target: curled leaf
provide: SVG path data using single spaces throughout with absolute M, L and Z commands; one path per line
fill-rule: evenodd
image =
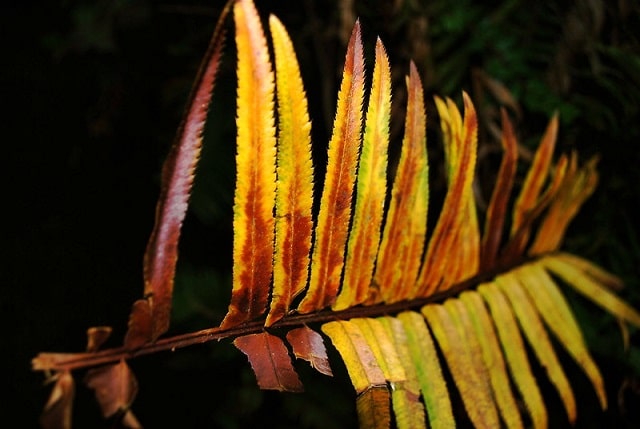
M 85 384 L 95 392 L 96 398 L 101 408 L 103 416 L 107 418 L 114 416 L 118 413 L 127 413 L 138 392 L 138 382 L 125 361 L 122 360 L 117 363 L 104 366 L 89 370 L 85 377 Z
M 312 367 L 321 373 L 329 376 L 333 376 L 323 339 L 321 335 L 306 326 L 288 331 L 286 335 L 287 340 L 291 346 L 296 357 L 308 361 Z

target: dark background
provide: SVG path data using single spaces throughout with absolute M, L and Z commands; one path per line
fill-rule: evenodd
M 222 1 L 86 1 L 14 2 L 3 6 L 1 80 L 4 140 L 9 156 L 4 163 L 3 282 L 0 309 L 4 329 L 2 345 L 9 391 L 4 390 L 3 417 L 18 427 L 35 428 L 49 391 L 41 374 L 30 371 L 30 360 L 40 351 L 77 352 L 85 347 L 85 330 L 91 326 L 113 326 L 113 345 L 122 340 L 131 303 L 142 295 L 142 256 L 152 225 L 162 162 L 172 142 L 193 79 L 220 11 Z M 518 104 L 508 104 L 523 147 L 523 160 L 535 145 L 554 109 L 562 115 L 558 153 L 576 149 L 583 157 L 600 153 L 601 183 L 571 227 L 564 247 L 601 264 L 628 283 L 621 295 L 638 309 L 640 305 L 640 237 L 638 231 L 640 166 L 640 7 L 636 1 L 487 1 L 356 1 L 352 8 L 340 9 L 346 2 L 305 0 L 298 2 L 256 2 L 264 17 L 274 11 L 288 28 L 298 52 L 313 119 L 316 169 L 322 174 L 324 148 L 330 130 L 345 41 L 356 16 L 361 17 L 369 70 L 376 34 L 381 36 L 394 66 L 395 102 L 392 133 L 397 143 L 402 132 L 403 80 L 412 57 L 423 74 L 432 131 L 437 128 L 431 94 L 449 95 L 459 102 L 462 88 L 472 95 L 480 113 L 482 148 L 478 171 L 479 190 L 490 188 L 496 167 L 495 141 L 490 130 L 502 94 L 489 91 L 479 76 L 489 76 L 503 83 Z M 132 409 L 146 427 L 355 427 L 354 395 L 343 367 L 334 359 L 334 381 L 299 366 L 307 393 L 298 395 L 259 391 L 245 357 L 225 341 L 131 361 L 141 389 Z M 231 266 L 231 210 L 234 179 L 234 62 L 231 36 L 206 132 L 205 147 L 181 244 L 172 332 L 187 332 L 219 324 L 228 303 Z M 578 399 L 580 427 L 637 427 L 640 421 L 640 342 L 637 331 L 631 330 L 631 347 L 625 352 L 617 324 L 607 314 L 567 292 L 608 387 L 610 410 L 599 412 L 591 387 L 569 358 L 559 353 Z M 78 376 L 74 427 L 106 427 L 91 395 Z M 567 426 L 552 387 L 540 376 L 554 428 Z M 437 173 L 439 151 L 434 139 L 430 139 L 431 167 Z M 433 181 L 435 196 L 440 182 Z

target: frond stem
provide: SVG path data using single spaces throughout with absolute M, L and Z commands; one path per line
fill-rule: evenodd
M 263 318 L 226 329 L 218 327 L 209 328 L 193 332 L 160 339 L 155 342 L 146 344 L 135 350 L 130 350 L 124 347 L 117 347 L 94 352 L 70 353 L 55 353 L 45 352 L 41 353 L 32 360 L 32 369 L 36 371 L 68 371 L 99 366 L 163 351 L 174 351 L 178 349 L 215 340 L 233 338 L 265 331 Z M 444 301 L 493 278 L 502 273 L 514 267 L 530 261 L 532 258 L 523 257 L 508 266 L 501 266 L 489 271 L 478 274 L 466 280 L 456 284 L 444 291 L 434 293 L 427 297 L 387 304 L 381 304 L 369 306 L 358 306 L 339 311 L 333 311 L 329 309 L 307 314 L 297 314 L 286 316 L 271 326 L 268 331 L 276 331 L 281 328 L 363 317 L 376 317 L 396 314 L 401 312 L 420 308 L 426 304 Z

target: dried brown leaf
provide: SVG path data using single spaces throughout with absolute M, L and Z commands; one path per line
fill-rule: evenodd
M 299 392 L 303 391 L 303 387 L 293 366 L 287 349 L 282 339 L 266 332 L 256 334 L 251 334 L 236 338 L 232 343 L 247 356 L 257 379 L 258 384 L 261 389 L 295 392 Z

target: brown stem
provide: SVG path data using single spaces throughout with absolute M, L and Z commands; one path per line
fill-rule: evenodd
M 32 360 L 32 369 L 38 371 L 54 371 L 73 370 L 98 366 L 163 351 L 171 351 L 188 346 L 205 343 L 210 341 L 236 337 L 264 331 L 264 320 L 256 320 L 232 328 L 222 329 L 218 327 L 209 328 L 194 332 L 160 339 L 155 342 L 146 344 L 135 350 L 129 350 L 124 347 L 118 347 L 90 353 L 74 353 L 70 354 L 42 352 Z M 444 291 L 434 293 L 428 297 L 388 304 L 382 304 L 370 306 L 359 306 L 340 311 L 332 311 L 328 309 L 308 314 L 297 314 L 285 317 L 275 323 L 268 329 L 274 329 L 326 322 L 336 320 L 345 320 L 361 317 L 376 317 L 395 314 L 400 312 L 419 308 L 430 303 L 441 302 L 477 285 L 493 278 L 497 275 L 527 261 L 527 259 L 521 258 L 517 262 L 478 275 L 459 283 Z

